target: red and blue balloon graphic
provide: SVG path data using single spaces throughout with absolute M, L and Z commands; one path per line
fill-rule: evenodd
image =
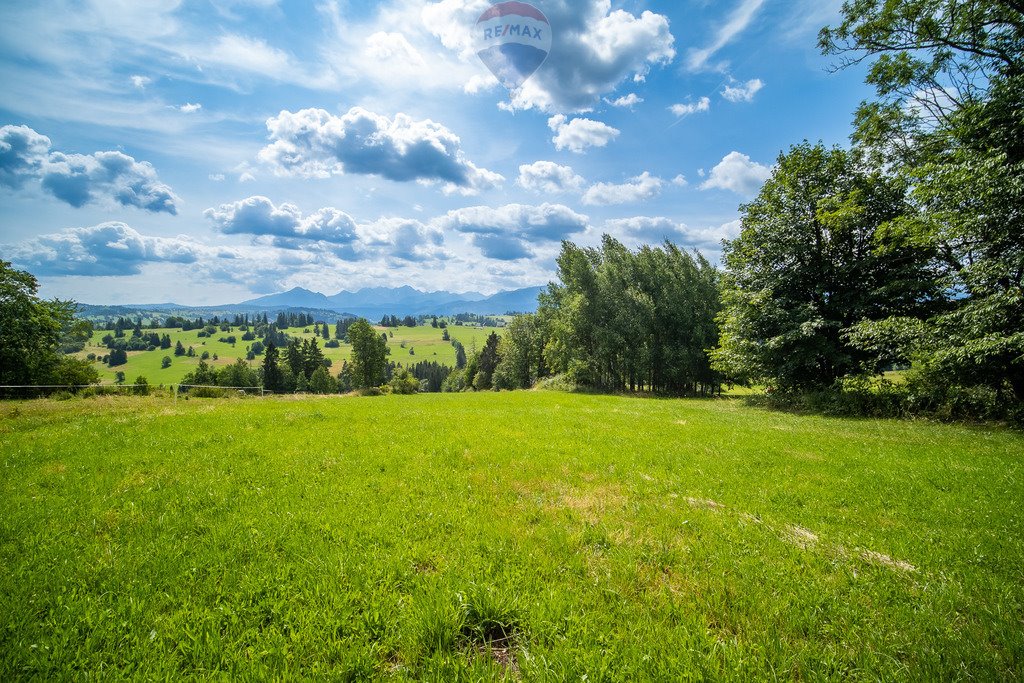
M 521 2 L 512 1 L 496 3 L 482 14 L 475 27 L 477 54 L 504 87 L 515 92 L 537 71 L 547 58 L 552 46 L 552 37 L 549 23 L 545 14 L 532 5 Z

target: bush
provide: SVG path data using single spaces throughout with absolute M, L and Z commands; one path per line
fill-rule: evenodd
M 135 380 L 134 394 L 142 396 L 148 396 L 150 393 L 150 387 L 147 378 L 143 376 L 138 376 Z

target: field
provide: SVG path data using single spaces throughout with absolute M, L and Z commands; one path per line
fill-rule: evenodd
M 276 678 L 478 680 L 1021 680 L 1024 666 L 1024 436 L 1010 431 L 907 422 L 830 419 L 760 411 L 735 400 L 692 402 L 534 392 L 502 394 L 194 400 L 119 397 L 0 404 L 0 678 Z
M 184 332 L 179 329 L 144 330 L 148 333 L 169 334 L 173 348 L 164 350 L 129 352 L 128 364 L 111 368 L 99 361 L 93 365 L 99 372 L 103 383 L 113 383 L 117 372 L 124 372 L 129 383 L 139 376 L 145 376 L 152 385 L 168 385 L 179 383 L 186 374 L 197 367 L 204 350 L 212 356 L 207 362 L 218 368 L 234 363 L 237 358 L 245 358 L 248 343 L 241 340 L 242 333 L 234 327 L 232 332 L 218 332 L 209 338 L 199 338 L 199 330 Z M 407 366 L 426 361 L 455 367 L 455 349 L 450 343 L 442 340 L 443 331 L 429 326 L 420 327 L 376 328 L 380 332 L 394 333 L 389 337 L 390 361 Z M 501 334 L 501 329 L 452 325 L 448 328 L 450 337 L 463 343 L 468 354 L 473 346 L 480 350 L 492 331 Z M 341 362 L 350 358 L 351 346 L 344 344 L 335 349 L 323 349 L 325 340 L 321 337 L 318 342 L 326 357 L 333 361 L 332 374 L 340 372 Z M 110 331 L 96 331 L 89 345 L 77 356 L 84 357 L 91 352 L 100 358 L 108 352 L 100 340 Z M 196 357 L 175 357 L 173 346 L 179 339 L 186 349 L 191 346 L 195 351 Z M 302 339 L 315 337 L 312 330 L 305 332 L 303 327 L 284 330 L 290 337 Z M 238 340 L 234 346 L 217 340 L 234 335 Z M 172 366 L 161 368 L 161 361 L 166 356 L 172 357 Z M 257 368 L 261 361 L 260 357 L 250 364 Z M 215 353 L 219 359 L 212 360 Z

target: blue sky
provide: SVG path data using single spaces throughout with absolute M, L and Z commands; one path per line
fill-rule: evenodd
M 680 0 L 676 1 L 536 0 L 551 23 L 552 51 L 541 69 L 514 95 L 503 89 L 473 52 L 473 27 L 490 0 L 320 0 L 45 0 L 0 8 L 0 241 L 3 257 L 39 276 L 43 294 L 93 303 L 227 303 L 299 286 L 331 294 L 370 285 L 484 292 L 543 284 L 551 279 L 560 239 L 594 245 L 607 232 L 633 246 L 669 239 L 717 259 L 720 240 L 737 234 L 740 204 L 754 195 L 780 151 L 805 139 L 845 144 L 855 105 L 869 94 L 857 69 L 836 74 L 816 49 L 816 31 L 836 19 L 839 3 L 828 0 Z

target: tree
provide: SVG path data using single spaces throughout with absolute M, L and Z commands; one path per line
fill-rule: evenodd
M 490 390 L 493 385 L 493 375 L 500 359 L 498 353 L 500 339 L 496 333 L 492 332 L 488 337 L 484 347 L 480 354 L 478 363 L 479 369 L 474 380 L 474 387 L 479 390 Z
M 150 388 L 148 380 L 145 376 L 138 376 L 134 382 L 134 393 L 137 395 L 148 396 L 150 392 Z
M 315 370 L 309 380 L 308 388 L 311 393 L 324 395 L 336 393 L 338 389 L 337 381 L 330 375 L 326 367 L 322 365 Z
M 11 263 L 0 260 L 0 384 L 11 385 L 77 384 L 91 384 L 99 381 L 98 374 L 88 361 L 80 360 L 63 355 L 60 350 L 67 331 L 75 326 L 75 303 L 57 300 L 44 301 L 37 298 L 38 282 L 30 273 L 14 269 Z
M 282 393 L 285 391 L 283 374 L 279 366 L 279 353 L 277 347 L 271 342 L 267 344 L 262 365 L 263 384 L 264 388 L 275 393 Z
M 217 373 L 217 384 L 222 387 L 241 388 L 253 388 L 260 385 L 260 379 L 258 374 L 243 358 L 238 358 L 233 364 L 224 368 Z
M 353 387 L 358 388 L 371 388 L 380 386 L 385 380 L 387 362 L 386 360 L 389 350 L 385 341 L 374 330 L 366 320 L 361 319 L 349 326 L 348 335 L 349 342 L 352 346 L 352 365 Z
M 743 207 L 741 236 L 725 245 L 724 258 L 727 270 L 723 296 L 726 307 L 720 317 L 721 343 L 714 355 L 717 369 L 737 379 L 751 379 L 785 389 L 811 389 L 829 387 L 837 379 L 866 368 L 874 370 L 878 358 L 851 344 L 846 334 L 856 324 L 893 315 L 912 315 L 935 307 L 939 294 L 929 266 L 930 250 L 914 244 L 886 228 L 907 211 L 904 184 L 867 166 L 859 153 L 804 143 L 779 156 L 775 170 L 754 201 Z
M 124 348 L 112 349 L 108 355 L 108 361 L 107 363 L 109 367 L 114 367 L 124 365 L 128 362 L 128 357 L 127 352 Z
M 172 360 L 170 356 L 164 356 L 161 362 L 161 368 L 164 369 L 170 368 L 172 364 Z
M 532 387 L 539 377 L 544 375 L 543 351 L 546 341 L 544 326 L 539 317 L 534 314 L 515 316 L 502 335 L 498 353 L 500 360 L 494 372 L 493 383 L 495 388 L 504 390 L 525 389 Z
M 186 351 L 181 341 L 179 339 L 175 345 L 174 356 L 186 356 Z
M 912 186 L 911 211 L 891 228 L 903 238 L 932 249 L 938 286 L 945 295 L 947 306 L 932 316 L 896 314 L 880 321 L 867 321 L 851 331 L 851 341 L 866 350 L 911 362 L 929 387 L 949 396 L 964 395 L 963 387 L 986 388 L 1001 404 L 1011 396 L 1019 405 L 1024 399 L 1024 226 L 1020 209 L 1024 175 L 1024 6 L 1016 1 L 891 0 L 884 2 L 863 0 L 844 6 L 841 25 L 822 31 L 820 43 L 826 53 L 845 56 L 845 65 L 872 59 L 867 81 L 876 87 L 877 99 L 859 107 L 855 139 L 889 164 Z
M 420 390 L 420 381 L 407 369 L 403 368 L 394 374 L 388 385 L 393 394 L 406 395 L 418 393 Z

